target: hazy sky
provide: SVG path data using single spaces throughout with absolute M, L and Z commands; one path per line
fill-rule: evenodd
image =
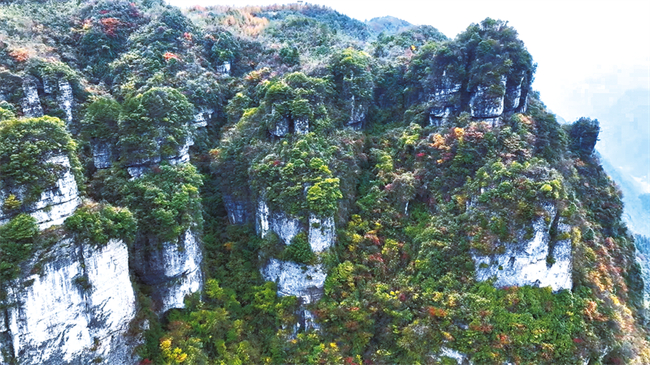
M 509 0 L 485 1 L 422 1 L 406 0 L 384 1 L 316 0 L 309 3 L 325 5 L 354 18 L 364 20 L 387 15 L 395 16 L 415 24 L 426 24 L 434 26 L 450 38 L 454 37 L 472 23 L 479 22 L 486 17 L 507 20 L 518 32 L 538 66 L 533 87 L 541 92 L 542 99 L 550 109 L 570 122 L 581 116 L 597 116 L 599 110 L 614 103 L 626 90 L 636 88 L 650 88 L 650 0 L 626 1 L 581 1 L 577 0 L 515 1 Z M 180 6 L 221 4 L 230 5 L 261 5 L 291 2 L 260 0 L 231 1 L 211 0 L 167 0 L 172 4 Z

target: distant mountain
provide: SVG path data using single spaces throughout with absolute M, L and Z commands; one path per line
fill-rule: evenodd
M 369 29 L 372 33 L 377 34 L 383 32 L 387 35 L 395 34 L 410 28 L 414 25 L 402 19 L 390 16 L 385 16 L 381 17 L 374 18 L 365 22 Z

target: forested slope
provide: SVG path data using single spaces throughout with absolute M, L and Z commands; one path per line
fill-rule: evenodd
M 536 65 L 516 31 L 504 21 L 489 18 L 450 39 L 431 26 L 413 26 L 388 18 L 363 23 L 324 7 L 308 5 L 191 8 L 183 12 L 158 0 L 12 1 L 0 4 L 0 321 L 2 364 L 136 363 L 141 364 L 383 363 L 568 364 L 650 363 L 642 274 L 636 258 L 635 242 L 622 221 L 621 193 L 604 171 L 593 150 L 599 134 L 599 122 L 585 117 L 561 127 L 531 87 Z

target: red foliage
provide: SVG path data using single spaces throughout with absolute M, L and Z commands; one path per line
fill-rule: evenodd
M 147 358 L 146 358 L 141 361 L 140 361 L 139 365 L 148 365 L 152 364 L 152 361 Z
M 180 61 L 180 57 L 175 54 L 170 52 L 167 52 L 163 55 L 163 59 L 164 57 L 165 61 L 169 61 L 172 59 L 177 60 L 175 61 Z
M 574 338 L 573 341 L 574 343 L 579 344 L 580 344 L 584 342 L 585 341 L 579 338 Z
M 104 29 L 104 33 L 109 36 L 113 37 L 116 36 L 116 31 L 119 25 L 121 25 L 121 24 L 120 20 L 112 17 L 108 17 L 110 18 L 106 18 L 99 20 L 102 25 Z

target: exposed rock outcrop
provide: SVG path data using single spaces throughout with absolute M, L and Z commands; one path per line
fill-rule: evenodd
M 162 161 L 166 161 L 173 165 L 190 162 L 189 150 L 192 145 L 194 145 L 194 140 L 192 136 L 189 136 L 186 140 L 184 144 L 180 147 L 175 155 L 164 157 L 160 155 L 157 155 L 142 159 L 130 161 L 126 165 L 127 170 L 132 179 L 138 178 L 150 170 L 152 166 L 161 163 Z
M 435 126 L 445 125 L 452 113 L 459 108 L 461 84 L 453 80 L 444 73 L 443 73 L 438 83 L 434 87 L 434 93 L 429 96 L 429 102 L 431 106 L 429 110 L 429 124 Z
M 21 104 L 23 111 L 23 115 L 26 117 L 40 117 L 44 115 L 43 108 L 42 108 L 38 93 L 38 81 L 35 77 L 31 76 L 24 76 L 22 87 L 24 96 L 21 102 Z
M 355 101 L 355 96 L 352 94 L 350 102 L 350 119 L 347 124 L 351 127 L 356 130 L 360 130 L 362 128 L 365 121 L 368 110 L 368 105 L 361 103 Z
M 326 274 L 321 264 L 311 265 L 305 265 L 272 258 L 262 269 L 262 275 L 265 280 L 276 282 L 279 296 L 295 296 L 301 299 L 303 306 L 299 314 L 300 321 L 299 326 L 305 329 L 316 328 L 313 315 L 304 306 L 314 302 L 322 297 Z M 272 213 L 264 201 L 260 199 L 256 213 L 257 231 L 262 238 L 270 231 L 276 233 L 285 245 L 289 245 L 294 237 L 302 230 L 299 220 L 284 213 Z M 333 217 L 322 219 L 312 214 L 309 220 L 308 240 L 313 253 L 320 253 L 333 246 L 335 238 L 335 226 Z
M 69 158 L 66 156 L 53 156 L 45 162 L 54 164 L 62 170 L 59 174 L 59 178 L 55 184 L 44 191 L 38 201 L 22 208 L 21 211 L 29 214 L 35 218 L 40 229 L 48 228 L 55 225 L 59 225 L 63 223 L 67 217 L 71 216 L 81 201 L 78 195 L 78 190 L 76 181 L 72 173 Z M 23 201 L 24 191 L 11 192 L 7 191 L 0 191 L 0 201 L 4 201 L 10 194 L 14 194 L 19 200 Z M 0 206 L 0 225 L 7 223 L 12 216 L 9 212 L 4 212 Z
M 201 290 L 203 283 L 203 276 L 201 270 L 202 254 L 199 240 L 192 231 L 188 230 L 180 237 L 178 242 L 165 242 L 158 245 L 154 243 L 146 245 L 142 242 L 135 243 L 132 266 L 140 279 L 147 285 L 152 287 L 152 297 L 157 313 L 163 313 L 173 308 L 184 308 L 184 296 Z
M 35 258 L 25 266 L 24 276 L 11 282 L 7 287 L 8 296 L 2 303 L 3 315 L 0 319 L 0 349 L 9 356 L 0 362 L 9 364 L 16 360 L 25 365 L 37 364 L 50 365 L 99 363 L 104 364 L 131 364 L 137 361 L 132 352 L 137 341 L 127 336 L 129 324 L 136 314 L 135 297 L 130 280 L 128 268 L 128 249 L 122 241 L 112 239 L 105 247 L 95 247 L 75 242 L 73 238 L 66 238 L 49 248 L 45 258 Z M 37 270 L 38 274 L 28 274 Z
M 62 79 L 58 79 L 58 85 L 59 93 L 57 97 L 60 109 L 64 111 L 66 116 L 66 122 L 71 123 L 73 119 L 73 115 L 72 113 L 74 100 L 71 86 L 68 80 Z
M 306 119 L 299 119 L 294 122 L 294 125 L 295 133 L 299 135 L 304 135 L 309 133 L 309 121 Z
M 216 66 L 216 72 L 221 74 L 230 75 L 231 65 L 232 64 L 228 61 L 227 61 L 222 64 L 223 65 Z
M 541 218 L 533 223 L 534 233 L 533 239 L 527 242 L 507 245 L 506 252 L 497 255 L 487 256 L 474 255 L 477 280 L 483 281 L 496 276 L 495 287 L 532 285 L 542 287 L 550 286 L 555 291 L 572 288 L 572 260 L 571 241 L 567 239 L 558 241 L 551 247 L 550 242 L 551 238 L 549 232 L 555 219 L 550 219 L 552 223 L 548 224 Z M 558 233 L 567 233 L 570 227 L 562 222 L 560 217 L 558 221 L 557 229 Z M 555 207 L 546 207 L 552 218 L 557 214 Z M 553 248 L 551 254 L 549 257 L 549 248 Z M 552 256 L 552 260 L 546 259 Z
M 248 199 L 235 197 L 228 194 L 224 194 L 223 199 L 230 223 L 239 225 L 248 223 L 253 222 L 254 216 L 253 211 Z
M 95 142 L 92 147 L 93 161 L 95 168 L 99 169 L 103 169 L 110 168 L 113 162 L 113 155 L 111 147 L 108 143 L 104 142 Z
M 470 102 L 470 109 L 472 118 L 486 121 L 491 123 L 493 126 L 498 125 L 504 111 L 504 95 L 505 95 L 507 76 L 501 76 L 499 84 L 478 85 L 476 89 L 473 93 Z

